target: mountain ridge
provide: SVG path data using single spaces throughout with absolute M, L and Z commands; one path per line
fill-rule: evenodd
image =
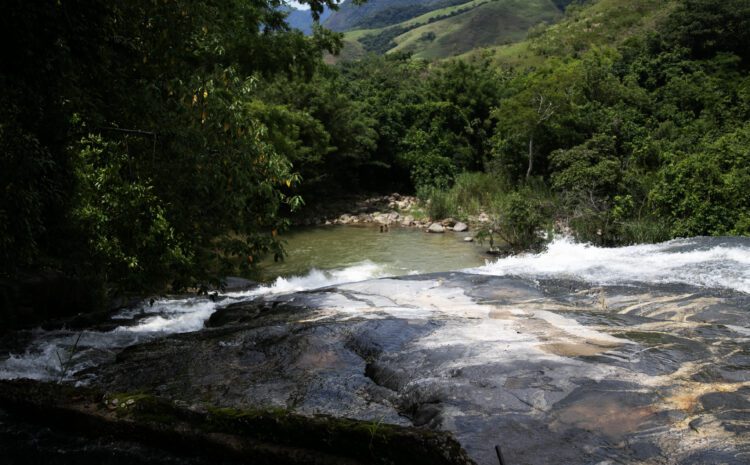
M 326 27 L 337 32 L 345 32 L 358 29 L 368 29 L 388 27 L 433 11 L 437 9 L 469 3 L 470 0 L 370 0 L 361 6 L 348 2 L 341 4 L 339 9 L 323 23 Z
M 445 58 L 469 52 L 475 49 L 517 42 L 524 39 L 531 28 L 539 24 L 551 24 L 563 18 L 563 10 L 572 0 L 426 0 L 420 3 L 421 8 L 433 7 L 429 11 L 383 27 L 376 27 L 379 22 L 366 19 L 374 10 L 358 10 L 352 4 L 344 13 L 358 11 L 362 16 L 358 19 L 350 19 L 351 24 L 363 24 L 369 27 L 347 30 L 344 37 L 345 47 L 341 57 L 333 61 L 345 61 L 358 58 L 367 53 L 407 53 L 417 58 L 432 60 Z M 373 6 L 381 9 L 388 5 L 399 4 L 403 0 L 373 0 Z M 325 27 L 335 25 L 342 12 L 335 12 L 326 22 Z M 393 18 L 399 19 L 399 13 L 394 13 Z
M 306 35 L 311 35 L 315 22 L 312 17 L 311 13 L 309 9 L 304 10 L 295 8 L 290 6 L 285 6 L 280 9 L 287 13 L 286 22 L 291 28 L 300 30 Z M 325 7 L 323 12 L 320 16 L 319 23 L 322 24 L 330 17 L 333 12 L 329 8 Z

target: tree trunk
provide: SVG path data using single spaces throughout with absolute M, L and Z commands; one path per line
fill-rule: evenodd
M 529 138 L 529 143 L 528 162 L 528 166 L 526 174 L 526 178 L 527 180 L 530 176 L 532 171 L 533 165 L 533 133 Z

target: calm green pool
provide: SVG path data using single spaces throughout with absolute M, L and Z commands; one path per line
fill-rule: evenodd
M 486 246 L 463 242 L 468 233 L 447 232 L 443 234 L 430 234 L 418 229 L 394 227 L 387 233 L 380 233 L 378 225 L 346 226 L 338 225 L 298 229 L 284 235 L 288 256 L 283 262 L 275 263 L 271 260 L 266 260 L 259 265 L 260 280 L 268 281 L 280 276 L 284 277 L 306 275 L 311 269 L 326 270 L 352 269 L 355 274 L 358 270 L 377 276 L 390 276 L 455 270 L 483 265 L 489 256 L 485 254 Z

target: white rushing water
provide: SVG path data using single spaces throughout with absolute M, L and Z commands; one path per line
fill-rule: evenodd
M 74 374 L 112 359 L 120 349 L 168 335 L 200 330 L 217 308 L 236 302 L 250 300 L 266 295 L 295 292 L 382 277 L 387 274 L 385 267 L 369 261 L 365 261 L 345 268 L 327 271 L 312 269 L 306 276 L 280 277 L 271 284 L 240 292 L 231 292 L 224 295 L 224 299 L 215 302 L 207 297 L 156 300 L 152 305 L 145 303 L 139 307 L 120 312 L 111 318 L 122 324 L 111 331 L 86 331 L 78 332 L 64 329 L 52 331 L 35 330 L 31 336 L 31 344 L 21 353 L 11 353 L 0 357 L 0 379 L 28 378 L 46 380 L 68 379 Z
M 233 298 L 256 297 L 262 295 L 303 291 L 352 282 L 357 282 L 382 277 L 389 276 L 388 270 L 384 265 L 380 265 L 368 260 L 345 268 L 322 271 L 314 268 L 304 276 L 295 276 L 287 278 L 279 277 L 270 286 L 264 286 L 244 292 L 227 294 Z
M 121 312 L 112 318 L 121 325 L 107 332 L 89 331 L 78 332 L 67 330 L 48 331 L 36 330 L 30 336 L 30 344 L 23 352 L 0 355 L 0 379 L 22 378 L 51 379 L 67 378 L 86 369 L 113 359 L 120 349 L 167 335 L 200 330 L 216 309 L 235 302 L 251 300 L 266 295 L 295 292 L 389 276 L 395 271 L 386 265 L 366 261 L 344 268 L 326 271 L 313 269 L 304 276 L 278 278 L 271 284 L 240 292 L 227 293 L 217 303 L 208 298 L 159 299 L 153 304 Z M 482 267 L 464 270 L 469 273 L 510 276 L 572 279 L 594 284 L 678 283 L 750 293 L 750 238 L 700 238 L 675 240 L 664 243 L 613 248 L 603 248 L 575 242 L 568 238 L 556 238 L 543 253 L 513 256 L 499 259 Z
M 594 284 L 611 284 L 646 283 L 658 284 L 674 283 L 713 288 L 729 289 L 750 294 L 750 241 L 746 238 L 706 238 L 678 239 L 658 244 L 648 244 L 614 248 L 606 248 L 578 243 L 567 237 L 553 239 L 544 252 L 537 254 L 525 254 L 499 259 L 482 267 L 465 271 L 472 273 L 505 276 L 519 276 L 533 278 L 557 278 L 578 280 Z

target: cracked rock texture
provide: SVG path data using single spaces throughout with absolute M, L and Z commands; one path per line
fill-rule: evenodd
M 95 384 L 110 391 L 143 391 L 191 405 L 210 404 L 235 408 L 280 407 L 305 415 L 326 414 L 386 424 L 422 426 L 451 432 L 478 464 L 498 464 L 496 447 L 500 445 L 506 464 L 592 464 L 607 463 L 682 464 L 750 464 L 750 299 L 746 294 L 701 289 L 684 285 L 639 285 L 593 287 L 573 281 L 525 279 L 453 273 L 443 273 L 363 282 L 233 304 L 216 312 L 203 331 L 175 336 L 125 349 L 114 363 L 102 367 Z

